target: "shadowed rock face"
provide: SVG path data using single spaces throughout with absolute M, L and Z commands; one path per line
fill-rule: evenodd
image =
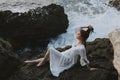
M 114 67 L 112 62 L 113 60 L 113 50 L 111 42 L 110 43 L 109 39 L 96 39 L 96 40 L 92 42 L 88 42 L 86 47 L 88 58 L 90 61 L 90 65 L 92 68 L 96 68 L 96 69 L 91 71 L 89 70 L 85 67 L 81 67 L 80 64 L 79 59 L 77 64 L 76 64 L 71 68 L 61 73 L 59 77 L 57 78 L 52 76 L 51 71 L 50 73 L 49 62 L 43 66 L 38 68 L 36 67 L 36 63 L 34 64 L 24 64 L 19 67 L 20 69 L 13 74 L 9 79 L 10 80 L 117 80 L 118 74 Z M 68 46 L 64 48 L 57 48 L 57 50 L 62 51 L 66 50 L 67 49 L 71 48 L 71 46 Z M 31 57 L 31 59 L 34 59 L 40 57 L 44 57 L 42 56 L 46 53 L 45 52 L 41 53 L 41 54 L 34 57 Z
M 120 9 L 120 0 L 110 0 L 109 2 L 110 6 L 112 6 L 118 9 L 119 11 Z
M 119 77 L 119 80 L 120 80 L 120 33 L 120 29 L 117 29 L 115 30 L 109 34 L 110 41 L 112 42 L 114 50 L 114 59 L 113 63 L 119 74 L 118 79 Z
M 62 33 L 66 32 L 66 30 L 68 26 L 68 21 L 67 16 L 64 12 L 64 8 L 58 5 L 52 4 L 51 5 L 45 6 L 41 8 L 39 7 L 35 9 L 32 9 L 27 12 L 23 13 L 13 13 L 10 11 L 0 11 L 0 36 L 1 36 L 8 39 L 12 44 L 14 48 L 22 46 L 46 46 L 48 43 L 50 38 L 54 37 Z
M 22 64 L 21 63 L 19 59 L 17 54 L 13 52 L 12 51 L 12 47 L 10 43 L 0 38 L 0 80 L 4 80 L 10 76 L 12 74 L 18 69 L 18 67 L 17 69 L 18 65 Z

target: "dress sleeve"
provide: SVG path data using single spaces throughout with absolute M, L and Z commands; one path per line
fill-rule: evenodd
M 80 57 L 80 62 L 81 66 L 85 66 L 85 65 L 89 64 L 89 60 L 87 59 L 86 52 L 85 48 L 81 48 L 79 53 Z
M 76 27 L 75 29 L 74 27 L 74 32 L 75 34 L 82 29 L 80 28 L 82 27 Z

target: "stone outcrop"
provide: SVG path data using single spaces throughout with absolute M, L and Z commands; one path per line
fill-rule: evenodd
M 66 30 L 68 26 L 68 21 L 67 16 L 64 12 L 64 8 L 60 6 L 55 4 L 50 4 L 52 5 L 45 6 L 41 8 L 42 7 L 35 8 L 37 9 L 32 9 L 27 12 L 21 13 L 14 13 L 8 10 L 6 11 L 0 11 L 0 36 L 4 38 L 7 38 L 12 44 L 14 48 L 26 46 L 43 46 L 48 44 L 50 38 L 52 38 L 59 35 L 60 34 L 66 32 Z
M 12 53 L 12 48 L 11 44 L 7 41 L 4 40 L 0 38 L 0 80 L 5 80 L 6 79 L 18 69 L 18 67 L 21 63 L 21 62 L 17 54 L 13 52 Z
M 116 53 L 115 52 L 115 56 L 116 54 L 119 49 L 117 48 L 119 45 L 118 44 L 116 39 L 120 37 L 115 38 L 110 40 L 113 41 L 114 44 L 113 47 L 112 46 L 111 41 L 110 43 L 109 39 L 96 39 L 96 40 L 92 42 L 88 42 L 86 47 L 88 58 L 90 61 L 90 67 L 95 69 L 91 71 L 86 68 L 86 65 L 85 67 L 81 67 L 79 61 L 71 68 L 62 72 L 58 78 L 57 77 L 53 77 L 50 71 L 49 66 L 49 62 L 41 67 L 36 67 L 36 63 L 32 64 L 25 64 L 25 63 L 20 60 L 22 60 L 17 54 L 12 51 L 12 47 L 10 43 L 9 42 L 2 39 L 0 39 L 0 80 L 80 80 L 78 79 L 85 80 L 118 80 L 118 74 L 119 70 L 118 64 L 117 62 L 119 58 L 114 58 L 113 49 L 114 48 Z M 29 58 L 30 59 L 35 59 L 39 57 L 43 57 L 46 51 L 45 51 L 40 54 L 36 56 Z M 70 46 L 68 46 L 64 48 L 57 48 L 57 50 L 61 51 L 61 52 L 70 48 L 72 47 Z M 118 73 L 112 64 L 113 58 L 115 66 L 118 69 Z M 34 56 L 34 53 L 31 53 L 31 55 L 33 54 Z M 117 61 L 116 62 L 115 59 L 117 59 Z M 117 35 L 115 32 L 114 35 L 115 33 L 117 37 Z M 114 46 L 118 46 L 117 47 L 114 47 Z M 112 33 L 111 36 L 113 35 Z M 118 55 L 117 57 L 119 57 Z
M 112 6 L 118 9 L 119 11 L 120 9 L 120 0 L 110 0 L 109 2 L 110 6 Z
M 120 80 L 120 34 L 120 29 L 117 29 L 113 31 L 109 34 L 110 41 L 112 42 L 114 50 L 114 62 L 113 60 L 114 65 L 117 70 L 119 74 L 118 78 L 119 78 L 118 80 Z
M 36 67 L 36 63 L 32 64 L 27 64 L 23 63 L 20 67 L 20 69 L 13 74 L 8 80 L 117 80 L 118 74 L 116 70 L 113 65 L 112 60 L 113 62 L 113 48 L 111 42 L 110 43 L 109 39 L 96 39 L 96 40 L 92 42 L 88 42 L 86 48 L 89 61 L 90 59 L 90 64 L 91 68 L 95 68 L 95 69 L 91 71 L 89 70 L 85 67 L 81 67 L 78 59 L 78 63 L 71 68 L 61 73 L 59 77 L 57 78 L 58 77 L 53 77 L 50 71 L 49 66 L 49 62 L 41 67 Z M 63 51 L 70 48 L 72 46 L 68 46 L 64 48 L 57 48 L 57 50 L 62 51 Z M 39 57 L 43 57 L 43 55 L 44 55 L 46 51 L 44 52 L 39 55 L 35 57 L 31 57 L 31 59 L 34 59 Z

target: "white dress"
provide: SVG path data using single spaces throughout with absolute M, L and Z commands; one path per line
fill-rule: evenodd
M 77 61 L 78 56 L 80 56 L 80 62 L 81 66 L 84 66 L 89 63 L 88 59 L 87 59 L 85 47 L 84 45 L 80 45 L 75 47 L 74 45 L 71 46 L 73 47 L 65 51 L 61 52 L 60 52 L 54 48 L 52 47 L 48 48 L 50 49 L 50 70 L 53 76 L 54 76 L 58 77 L 60 73 L 64 71 L 65 70 L 66 70 L 73 66 Z

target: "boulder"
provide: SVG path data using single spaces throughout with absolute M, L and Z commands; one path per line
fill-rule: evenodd
M 118 79 L 119 80 L 120 80 L 120 29 L 115 29 L 117 30 L 112 31 L 109 35 L 110 40 L 112 43 L 114 50 L 114 59 L 113 63 L 119 74 Z
M 109 2 L 110 6 L 112 6 L 118 9 L 119 11 L 120 9 L 120 0 L 110 0 Z
M 55 77 L 51 74 L 49 66 L 49 62 L 46 62 L 48 63 L 40 67 L 36 67 L 36 63 L 32 64 L 27 64 L 23 63 L 18 71 L 17 71 L 7 80 L 117 80 L 118 74 L 116 70 L 113 65 L 112 60 L 113 62 L 113 48 L 111 42 L 110 43 L 109 39 L 96 39 L 96 40 L 92 42 L 88 42 L 86 47 L 88 58 L 90 61 L 90 67 L 92 68 L 96 68 L 93 70 L 92 71 L 87 69 L 85 65 L 85 67 L 81 67 L 80 64 L 79 59 L 77 63 L 78 64 L 76 64 L 71 68 L 61 73 L 59 77 Z M 64 49 L 68 49 L 72 47 L 70 46 L 68 46 L 64 48 L 55 48 L 60 51 L 60 52 L 66 50 Z M 35 57 L 31 57 L 31 59 L 34 59 L 40 57 L 44 57 L 42 56 L 46 53 L 45 52 Z
M 9 76 L 10 78 L 10 75 L 14 73 L 18 68 L 18 67 L 21 63 L 21 62 L 17 54 L 12 51 L 12 47 L 10 43 L 9 42 L 4 40 L 0 38 L 0 80 L 6 80 Z
M 60 34 L 66 32 L 66 30 L 68 26 L 68 20 L 67 16 L 64 12 L 64 8 L 62 6 L 54 4 L 50 4 L 52 5 L 45 6 L 41 8 L 42 7 L 34 8 L 36 9 L 32 9 L 27 12 L 21 13 L 17 13 L 19 12 L 14 13 L 8 10 L 6 11 L 0 11 L 0 36 L 2 36 L 4 38 L 8 39 L 14 48 L 30 46 L 46 46 L 48 43 L 50 38 L 52 38 L 59 35 Z

